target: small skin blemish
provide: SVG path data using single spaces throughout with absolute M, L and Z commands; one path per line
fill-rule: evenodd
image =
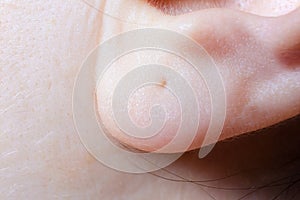
M 167 84 L 167 81 L 164 79 L 163 78 L 159 85 L 160 87 L 165 88 Z

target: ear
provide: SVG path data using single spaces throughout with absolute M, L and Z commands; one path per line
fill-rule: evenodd
M 191 38 L 204 47 L 214 60 L 222 77 L 226 94 L 226 117 L 222 133 L 218 140 L 222 140 L 249 132 L 264 128 L 292 117 L 300 113 L 300 8 L 287 15 L 274 18 L 256 16 L 242 12 L 223 9 L 208 9 L 173 17 L 160 15 L 156 25 L 160 27 L 164 27 L 181 33 Z M 99 115 L 103 123 L 111 135 L 122 143 L 144 151 L 155 151 L 163 147 L 171 141 L 176 134 L 177 127 L 181 124 L 180 107 L 162 87 L 157 86 L 135 93 L 130 101 L 129 110 L 131 118 L 137 124 L 145 125 L 149 119 L 149 110 L 153 99 L 159 99 L 160 103 L 167 106 L 171 111 L 161 119 L 166 121 L 164 128 L 157 135 L 147 139 L 128 136 L 117 127 L 114 121 L 111 106 L 112 93 L 108 90 L 103 88 L 112 88 L 112 82 L 117 82 L 118 73 L 124 73 L 124 65 L 130 65 L 136 57 L 132 56 L 128 61 L 123 62 L 122 70 L 116 66 L 116 70 L 107 75 L 110 84 L 104 82 L 98 89 L 97 96 Z M 211 111 L 210 92 L 207 88 L 204 81 L 199 79 L 187 64 L 182 63 L 174 58 L 162 55 L 162 61 L 180 67 L 175 67 L 193 86 L 197 96 L 201 115 L 199 122 L 199 128 L 193 142 L 187 149 L 182 149 L 181 140 L 175 141 L 166 152 L 171 153 L 200 148 L 206 135 L 210 123 Z M 207 144 L 217 142 L 214 138 L 205 143 Z M 163 80 L 163 85 L 168 87 L 168 80 Z M 187 129 L 184 134 L 194 134 Z M 185 113 L 188 117 L 190 113 Z M 193 54 L 192 49 L 189 53 Z

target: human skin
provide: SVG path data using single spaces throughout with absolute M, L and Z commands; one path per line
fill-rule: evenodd
M 0 199 L 148 199 L 236 199 L 253 190 L 228 190 L 204 187 L 187 181 L 177 182 L 166 180 L 150 174 L 132 175 L 113 170 L 103 165 L 87 152 L 76 131 L 72 116 L 72 91 L 75 78 L 83 61 L 91 50 L 104 40 L 123 31 L 139 27 L 133 24 L 121 23 L 120 19 L 140 24 L 149 24 L 155 26 L 166 26 L 178 32 L 180 24 L 189 23 L 196 18 L 204 22 L 209 15 L 225 17 L 216 18 L 213 28 L 219 27 L 225 22 L 217 19 L 230 20 L 232 15 L 225 10 L 216 10 L 198 11 L 173 17 L 167 16 L 142 1 L 125 1 L 103 2 L 93 6 L 119 19 L 111 18 L 82 1 L 30 1 L 0 2 L 0 110 Z M 299 64 L 295 58 L 291 57 L 293 62 L 281 62 L 276 53 L 278 49 L 293 49 L 293 43 L 297 44 L 297 29 L 285 18 L 267 19 L 236 13 L 243 19 L 241 25 L 256 25 L 266 21 L 269 27 L 254 35 L 254 42 L 247 45 L 233 36 L 230 44 L 240 43 L 239 55 L 224 54 L 225 49 L 220 49 L 212 37 L 208 43 L 203 42 L 197 33 L 201 29 L 205 32 L 207 27 L 195 26 L 189 30 L 180 30 L 185 34 L 189 35 L 202 44 L 218 63 L 224 64 L 220 69 L 224 76 L 230 105 L 238 105 L 230 111 L 225 128 L 232 130 L 224 133 L 221 139 L 227 138 L 269 126 L 299 114 Z M 219 143 L 206 158 L 199 160 L 194 152 L 190 152 L 166 169 L 181 176 L 177 177 L 162 170 L 154 173 L 174 179 L 200 180 L 215 179 L 238 173 L 232 178 L 206 183 L 212 186 L 229 188 L 246 187 L 257 187 L 286 176 L 285 184 L 256 191 L 247 198 L 270 199 L 291 184 L 289 192 L 280 198 L 293 197 L 297 200 L 299 185 L 292 183 L 299 179 L 299 142 L 299 117 L 281 126 L 255 134 Z M 260 76 L 250 82 L 252 90 L 241 88 L 241 80 L 245 78 L 248 67 L 252 67 L 256 72 L 257 66 L 240 67 L 234 62 L 246 57 L 249 62 L 269 63 L 271 57 L 275 60 L 273 66 L 266 65 L 268 76 Z M 300 3 L 288 4 L 284 7 L 273 13 L 269 3 L 251 4 L 251 12 L 262 15 L 277 15 L 290 13 Z M 255 96 L 253 106 L 246 109 L 244 102 L 240 103 L 240 90 L 252 91 L 246 94 Z M 112 133 L 115 137 L 132 146 L 135 142 L 126 139 L 116 133 Z M 294 28 L 283 33 L 278 25 Z M 241 114 L 244 110 L 244 120 L 232 122 Z M 247 33 L 254 34 L 253 29 L 249 28 Z M 267 39 L 259 38 L 264 34 L 268 35 Z M 262 46 L 255 46 L 257 41 Z M 195 148 L 202 142 L 195 143 Z M 275 94 L 277 99 L 270 98 Z M 250 53 L 251 46 L 255 49 Z M 221 34 L 214 36 L 222 38 Z M 139 148 L 145 147 L 140 143 Z M 255 76 L 261 74 L 259 70 Z M 257 111 L 252 114 L 251 109 Z M 271 29 L 273 34 L 268 34 Z

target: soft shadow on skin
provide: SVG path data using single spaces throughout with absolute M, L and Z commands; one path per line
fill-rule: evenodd
M 214 149 L 208 156 L 200 161 L 197 156 L 198 151 L 192 151 L 187 153 L 171 166 L 151 174 L 154 176 L 173 182 L 186 182 L 186 184 L 193 184 L 199 186 L 199 189 L 205 190 L 211 199 L 287 199 L 300 199 L 300 193 L 300 125 L 300 115 L 298 116 L 268 128 L 236 138 L 224 141 L 217 144 Z
M 190 189 L 198 189 L 203 191 L 207 194 L 206 198 L 199 198 L 199 195 L 196 199 L 231 199 L 235 200 L 242 199 L 299 199 L 300 197 L 300 134 L 300 116 L 294 118 L 273 126 L 269 128 L 218 143 L 210 154 L 206 158 L 199 160 L 197 156 L 198 151 L 192 151 L 187 153 L 175 163 L 166 168 L 150 174 L 153 178 L 151 184 L 155 184 L 155 178 L 161 184 L 165 183 L 180 184 L 184 183 Z M 283 63 L 291 64 L 286 62 L 292 57 L 297 58 L 298 54 L 283 53 L 281 59 Z M 126 175 L 126 180 L 131 180 L 135 175 Z M 137 175 L 136 179 L 140 178 L 144 180 L 145 175 Z M 83 0 L 87 4 L 100 12 L 97 8 Z M 180 191 L 173 191 L 180 196 Z M 126 22 L 121 19 L 117 19 L 121 22 Z M 292 64 L 298 64 L 298 60 L 294 59 L 297 62 Z M 288 48 L 285 52 L 289 52 Z M 117 18 L 111 15 L 112 18 Z

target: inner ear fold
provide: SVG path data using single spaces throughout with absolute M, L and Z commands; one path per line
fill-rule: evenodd
M 276 55 L 279 61 L 284 65 L 294 68 L 299 68 L 300 66 L 300 8 L 299 8 L 294 11 L 284 16 L 279 17 L 275 19 L 273 24 L 275 32 L 273 41 L 273 45 L 276 50 Z

